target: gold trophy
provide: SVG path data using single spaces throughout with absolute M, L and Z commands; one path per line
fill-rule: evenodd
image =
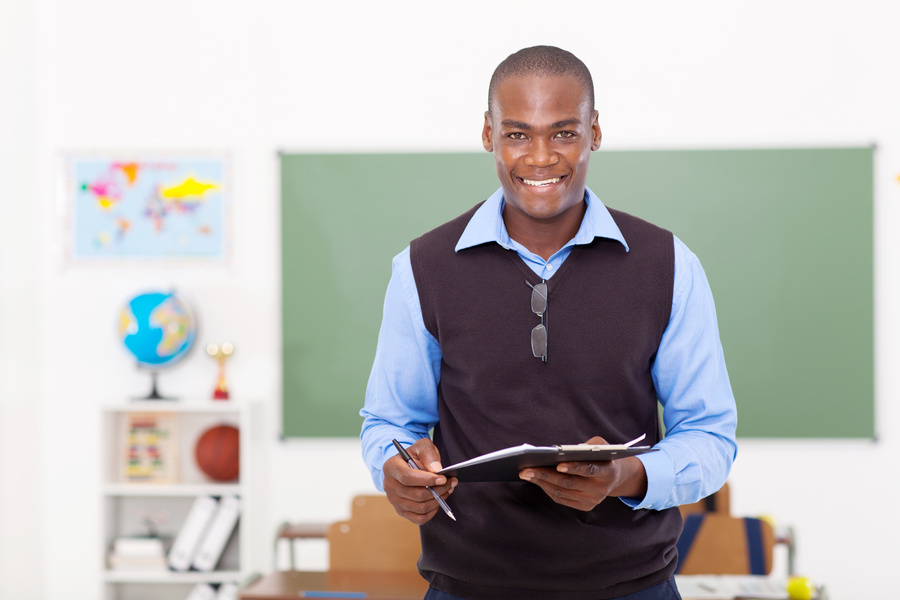
M 217 383 L 212 398 L 218 400 L 229 400 L 229 393 L 225 373 L 225 361 L 232 355 L 234 350 L 233 345 L 229 342 L 224 342 L 220 346 L 214 343 L 210 343 L 207 347 L 207 353 L 217 360 L 219 366 Z

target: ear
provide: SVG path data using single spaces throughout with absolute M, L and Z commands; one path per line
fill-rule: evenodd
M 600 131 L 600 113 L 595 110 L 594 113 L 594 117 L 591 121 L 591 150 L 600 150 L 600 139 L 604 136 Z
M 483 147 L 489 152 L 493 152 L 492 135 L 492 130 L 490 113 L 487 110 L 484 114 L 484 124 L 482 134 Z
M 591 150 L 594 151 L 598 150 L 600 148 L 602 135 L 598 120 L 599 114 L 597 110 L 593 110 L 593 117 L 591 125 L 592 137 Z

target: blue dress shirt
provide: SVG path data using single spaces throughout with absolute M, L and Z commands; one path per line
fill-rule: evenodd
M 644 498 L 620 498 L 630 507 L 662 509 L 698 500 L 718 490 L 726 480 L 737 451 L 735 438 L 736 409 L 719 337 L 714 303 L 706 276 L 696 256 L 676 237 L 675 242 L 675 274 L 672 311 L 651 372 L 663 414 L 666 435 L 656 446 L 660 451 L 639 456 L 647 473 L 648 489 Z M 393 261 L 374 363 L 367 386 L 361 437 L 364 457 L 377 488 L 383 490 L 383 462 L 395 454 L 392 438 L 410 444 L 427 435 L 438 421 L 437 388 L 440 379 L 441 347 L 425 327 L 407 246 Z M 546 261 L 509 237 L 502 217 L 503 203 L 502 187 L 477 210 L 456 245 L 456 251 L 491 241 L 516 252 L 540 278 L 550 279 L 577 244 L 588 244 L 596 237 L 611 238 L 628 249 L 627 242 L 604 205 L 588 188 L 585 195 L 587 208 L 577 235 Z

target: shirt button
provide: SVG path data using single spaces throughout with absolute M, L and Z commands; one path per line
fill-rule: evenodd
M 548 263 L 545 268 L 548 270 L 553 270 L 553 265 Z

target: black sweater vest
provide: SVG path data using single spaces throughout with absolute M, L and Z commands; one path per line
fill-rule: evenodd
M 454 247 L 476 208 L 411 242 L 411 262 L 426 327 L 441 345 L 442 359 L 438 398 L 439 420 L 433 436 L 445 466 L 522 442 L 541 445 L 581 443 L 598 434 L 611 443 L 623 443 L 646 432 L 649 445 L 660 440 L 657 401 L 650 370 L 671 312 L 674 272 L 673 239 L 669 232 L 619 211 L 609 210 L 629 244 L 629 252 L 617 241 L 598 237 L 588 246 L 576 246 L 548 285 L 548 306 L 545 316 L 548 338 L 548 362 L 533 357 L 530 341 L 531 329 L 541 321 L 531 310 L 531 286 L 541 280 L 514 252 L 491 243 L 455 252 Z M 461 483 L 448 500 L 459 522 L 453 522 L 441 513 L 421 528 L 423 550 L 418 569 L 434 587 L 471 600 L 595 600 L 626 595 L 667 580 L 674 571 L 681 520 L 678 509 L 634 511 L 616 498 L 608 498 L 589 513 L 557 505 L 536 484 L 518 483 Z

